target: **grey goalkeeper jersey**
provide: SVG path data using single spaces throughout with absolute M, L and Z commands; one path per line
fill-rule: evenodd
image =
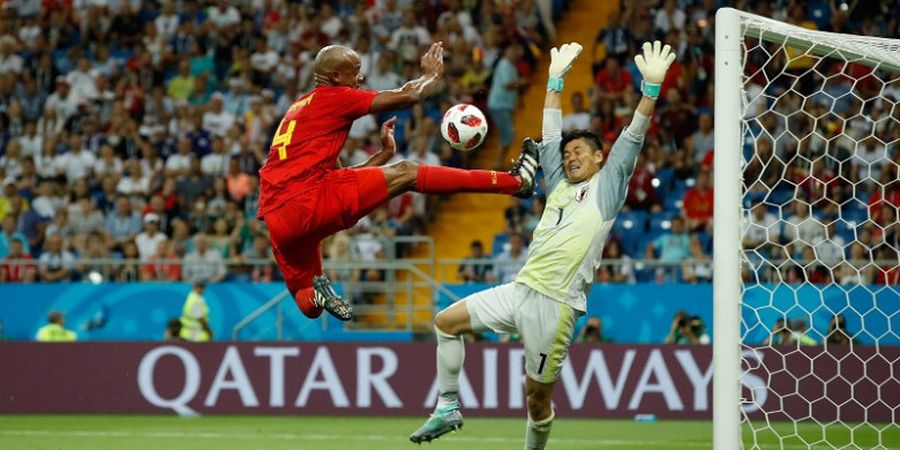
M 516 277 L 516 281 L 552 298 L 565 303 L 580 311 L 586 311 L 586 297 L 600 264 L 604 246 L 617 214 L 625 200 L 629 181 L 643 142 L 643 136 L 636 136 L 626 128 L 614 143 L 606 165 L 590 179 L 574 184 L 565 179 L 561 144 L 561 110 L 545 108 L 540 156 L 549 194 L 544 212 L 536 228 L 525 265 Z

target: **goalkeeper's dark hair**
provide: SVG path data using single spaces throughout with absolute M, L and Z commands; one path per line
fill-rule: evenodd
M 603 147 L 598 136 L 589 130 L 575 130 L 571 131 L 565 132 L 562 135 L 562 139 L 560 145 L 560 152 L 563 152 L 566 145 L 573 140 L 584 139 L 588 146 L 595 151 L 602 151 Z

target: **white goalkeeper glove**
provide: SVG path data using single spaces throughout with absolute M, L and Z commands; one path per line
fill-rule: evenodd
M 558 48 L 552 48 L 550 53 L 551 57 L 551 61 L 549 69 L 548 89 L 560 92 L 563 90 L 563 79 L 571 68 L 576 58 L 581 52 L 583 48 L 578 42 L 564 44 Z
M 636 55 L 634 60 L 643 77 L 641 84 L 641 90 L 644 95 L 653 99 L 657 98 L 659 94 L 661 85 L 665 77 L 666 72 L 676 56 L 671 50 L 670 45 L 662 46 L 661 41 L 654 41 L 654 43 L 646 42 L 643 45 L 643 54 Z

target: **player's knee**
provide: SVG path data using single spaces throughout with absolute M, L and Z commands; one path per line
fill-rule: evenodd
M 415 187 L 418 174 L 418 164 L 412 161 L 406 160 L 402 160 L 386 166 L 382 169 L 387 179 L 389 192 L 394 192 L 404 190 L 409 190 Z
M 418 174 L 418 170 L 419 164 L 415 162 L 408 160 L 404 159 L 396 163 L 398 171 L 399 171 L 403 180 L 408 183 L 414 186 Z
M 434 325 L 436 332 L 441 333 L 452 336 L 457 336 L 458 334 L 455 329 L 455 325 L 451 319 L 448 314 L 442 313 L 437 314 L 434 320 Z
M 549 416 L 551 412 L 551 405 L 550 396 L 538 391 L 530 391 L 527 396 L 527 406 L 530 417 L 534 420 L 540 420 Z

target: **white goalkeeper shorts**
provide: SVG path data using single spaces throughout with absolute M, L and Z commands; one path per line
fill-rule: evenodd
M 512 282 L 473 294 L 463 299 L 471 319 L 472 328 L 476 332 L 492 331 L 500 333 L 519 333 L 525 349 L 525 364 L 526 374 L 534 380 L 543 383 L 550 383 L 556 380 L 568 356 L 568 348 L 571 343 L 575 323 L 581 313 L 570 306 L 539 293 L 522 284 Z

